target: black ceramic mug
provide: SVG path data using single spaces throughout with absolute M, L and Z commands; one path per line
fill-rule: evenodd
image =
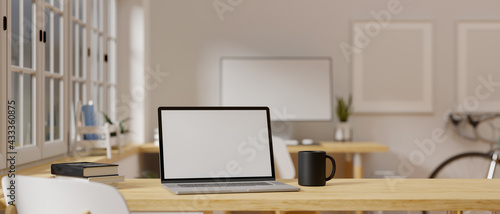
M 334 159 L 323 151 L 300 151 L 298 154 L 298 181 L 299 185 L 306 186 L 324 186 L 328 180 L 332 179 L 336 171 L 336 164 Z M 328 177 L 325 177 L 326 169 L 326 159 L 329 159 L 332 163 L 332 171 Z

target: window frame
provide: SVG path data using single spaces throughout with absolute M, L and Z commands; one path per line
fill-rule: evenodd
M 94 104 L 95 112 L 104 111 L 113 121 L 116 111 L 110 112 L 110 103 L 114 103 L 109 96 L 108 89 L 107 71 L 108 63 L 104 61 L 104 56 L 109 55 L 107 48 L 108 43 L 107 34 L 107 11 L 108 1 L 96 0 L 80 0 L 85 8 L 81 11 L 86 15 L 80 20 L 79 8 L 75 6 L 75 11 L 78 11 L 76 17 L 70 10 L 68 14 L 69 24 L 69 33 L 70 37 L 68 46 L 70 50 L 68 56 L 72 58 L 73 54 L 76 54 L 73 44 L 73 23 L 85 30 L 83 40 L 78 36 L 78 40 L 85 41 L 82 45 L 85 55 L 81 58 L 85 61 L 81 68 L 80 73 L 76 72 L 73 74 L 78 56 L 75 56 L 75 60 L 70 60 L 69 70 L 69 90 L 70 98 L 69 102 L 75 102 L 69 105 L 76 109 L 77 102 L 74 97 L 75 93 L 73 85 L 76 83 L 85 87 L 81 93 L 83 97 L 79 97 L 82 105 L 87 103 L 92 100 Z M 100 3 L 98 12 L 100 18 L 96 24 L 98 26 L 93 26 L 93 17 L 94 3 Z M 70 118 L 71 123 L 70 136 L 70 145 L 74 146 L 74 118 Z M 96 65 L 102 76 L 102 79 L 93 76 L 99 72 L 94 74 L 92 70 Z M 92 34 L 97 35 L 97 40 L 93 41 Z M 97 65 L 93 64 L 96 59 L 99 63 Z M 79 47 L 79 44 L 75 43 L 75 47 Z M 77 111 L 73 108 L 73 114 Z M 100 96 L 101 100 L 96 100 Z M 101 54 L 96 56 L 97 52 Z M 101 90 L 99 94 L 99 86 Z M 95 90 L 99 95 L 95 94 Z M 71 2 L 76 4 L 76 1 Z M 99 47 L 99 50 L 94 49 Z M 102 42 L 98 38 L 100 37 Z M 77 63 L 83 63 L 79 61 Z
M 87 60 L 88 65 L 87 70 L 88 69 L 87 77 L 88 81 L 87 86 L 87 97 L 93 100 L 95 110 L 103 111 L 107 111 L 107 91 L 105 86 L 106 80 L 106 68 L 104 60 L 104 56 L 107 50 L 106 49 L 107 42 L 106 37 L 106 31 L 104 27 L 104 10 L 107 1 L 96 0 L 87 1 L 90 7 L 87 7 L 87 44 L 91 51 L 91 53 Z M 99 19 L 95 21 L 96 26 L 93 26 L 93 18 L 92 13 L 94 9 L 97 9 L 96 13 Z M 96 66 L 97 70 L 98 71 L 92 72 L 93 67 Z M 93 7 L 96 2 L 100 5 L 97 7 Z M 93 35 L 97 36 L 94 42 L 93 40 Z M 94 65 L 94 59 L 97 65 Z
M 79 8 L 75 7 L 78 15 L 75 17 L 73 14 L 73 4 L 77 2 L 72 0 L 71 9 L 69 12 L 68 10 L 69 18 L 68 16 L 69 28 L 70 44 L 68 44 L 69 52 L 68 56 L 75 54 L 75 49 L 73 49 L 73 24 L 76 23 L 81 29 L 85 29 L 85 33 L 80 34 L 86 36 L 83 38 L 78 37 L 78 41 L 82 41 L 82 45 L 83 53 L 81 58 L 84 62 L 79 61 L 79 64 L 82 64 L 81 69 L 78 73 L 73 74 L 74 65 L 78 59 L 76 55 L 74 60 L 70 60 L 69 64 L 70 68 L 68 70 L 69 74 L 68 76 L 69 80 L 68 89 L 70 98 L 69 99 L 70 104 L 69 104 L 73 111 L 70 120 L 70 130 L 69 143 L 72 147 L 74 144 L 74 138 L 76 137 L 74 128 L 76 122 L 74 117 L 76 116 L 76 110 L 78 102 L 73 102 L 76 101 L 74 95 L 75 94 L 73 86 L 77 82 L 79 86 L 78 91 L 83 84 L 85 86 L 84 91 L 81 91 L 82 97 L 78 97 L 82 105 L 88 102 L 89 98 L 89 92 L 88 94 L 89 87 L 88 83 L 89 59 L 88 52 L 89 48 L 88 31 L 88 27 L 89 9 L 90 1 L 86 0 L 76 0 L 79 1 L 83 1 L 81 5 L 83 7 L 82 12 L 84 15 L 81 20 L 80 17 Z M 79 46 L 75 42 L 75 46 Z
M 7 59 L 7 48 L 0 48 L 0 85 L 5 86 L 0 88 L 0 121 L 6 121 L 1 123 L 0 124 L 0 138 L 2 142 L 5 142 L 7 135 L 7 107 L 6 109 L 7 101 L 7 87 L 6 89 L 7 81 L 7 72 L 9 72 L 8 68 Z M 0 146 L 0 169 L 6 168 L 6 152 L 8 144 L 4 146 Z M 2 44 L 2 47 L 7 47 L 9 42 L 7 41 L 8 39 L 7 35 L 8 29 L 3 31 L 3 22 L 0 31 L 0 44 Z M 0 17 L 2 20 L 4 16 L 8 18 L 7 9 L 9 6 L 8 1 L 2 1 L 0 7 Z M 11 27 L 7 23 L 7 28 Z
M 81 20 L 71 16 L 71 21 L 80 22 L 79 25 L 85 28 L 85 48 L 91 53 L 86 55 L 85 68 L 85 75 L 82 77 L 74 77 L 71 73 L 71 84 L 77 82 L 85 84 L 85 91 L 84 95 L 87 100 L 82 100 L 86 103 L 91 100 L 96 104 L 101 106 L 95 106 L 95 111 L 103 111 L 107 113 L 110 118 L 114 119 L 115 115 L 113 114 L 110 115 L 109 108 L 113 102 L 109 96 L 107 88 L 110 86 L 116 87 L 116 83 L 110 83 L 107 77 L 108 71 L 109 54 L 108 51 L 108 42 L 110 38 L 116 41 L 116 38 L 111 38 L 107 36 L 107 28 L 108 18 L 107 13 L 108 1 L 96 0 L 86 0 L 85 18 L 85 22 L 81 24 Z M 94 1 L 100 3 L 99 17 L 101 18 L 97 22 L 97 26 L 93 27 L 92 20 L 93 5 Z M 99 75 L 95 79 L 92 71 L 94 56 L 99 62 L 97 66 L 101 73 L 96 72 L 95 75 Z M 102 102 L 98 101 L 94 95 L 93 90 L 97 90 L 101 87 Z M 92 33 L 98 36 L 96 41 L 92 40 Z M 95 41 L 97 42 L 96 47 L 100 49 L 96 51 L 93 46 Z M 108 62 L 103 61 L 106 54 L 108 57 Z M 94 55 L 100 53 L 97 57 Z M 75 52 L 71 49 L 71 53 Z M 71 91 L 71 95 L 75 94 Z
M 43 86 L 41 90 L 44 96 L 39 98 L 43 100 L 41 118 L 43 124 L 45 121 L 45 103 L 47 100 L 47 96 L 49 96 L 50 102 L 50 116 L 54 116 L 54 100 L 51 96 L 52 92 L 55 96 L 54 85 L 54 79 L 60 79 L 63 86 L 59 88 L 60 116 L 60 139 L 54 139 L 54 120 L 50 120 L 49 130 L 50 128 L 49 141 L 46 141 L 45 136 L 45 127 L 44 125 L 40 127 L 42 135 L 40 137 L 42 145 L 42 159 L 66 153 L 68 150 L 69 134 L 68 134 L 69 102 L 67 101 L 69 97 L 68 88 L 69 62 L 70 58 L 68 57 L 69 49 L 68 47 L 70 38 L 68 26 L 68 15 L 70 12 L 71 7 L 70 0 L 61 0 L 60 2 L 62 9 L 52 6 L 54 0 L 50 0 L 50 4 L 42 0 L 43 7 L 40 8 L 44 12 L 43 18 L 44 22 L 43 27 L 45 32 L 50 30 L 51 34 L 50 38 L 51 42 L 50 59 L 52 73 L 45 70 L 45 52 L 46 44 L 43 42 L 43 57 L 40 57 L 44 65 L 41 68 L 42 78 L 41 83 Z M 53 49 L 54 45 L 53 40 L 54 37 L 53 32 L 54 25 L 53 24 L 53 13 L 58 13 L 63 20 L 59 33 L 62 34 L 62 42 L 59 43 L 64 47 L 61 49 L 59 63 L 63 65 L 59 67 L 60 71 L 60 74 L 55 73 L 52 66 L 54 65 L 54 53 Z M 49 20 L 51 29 L 45 29 L 47 20 L 45 20 L 45 9 L 49 8 L 51 20 Z M 45 94 L 45 78 L 51 78 L 50 94 Z
M 103 6 L 103 26 L 105 45 L 103 45 L 104 55 L 107 59 L 107 61 L 102 60 L 104 61 L 103 78 L 104 83 L 103 85 L 105 96 L 108 98 L 104 100 L 106 103 L 105 108 L 107 112 L 111 119 L 118 120 L 116 117 L 116 80 L 117 76 L 116 69 L 116 57 L 117 31 L 116 33 L 117 13 L 116 0 L 105 0 Z M 112 30 L 111 30 L 109 25 L 110 23 L 110 14 L 113 15 L 114 23 L 115 25 Z M 110 13 L 110 3 L 113 2 L 114 10 Z M 110 50 L 110 45 L 112 41 L 114 44 L 114 50 Z M 111 74 L 115 78 L 113 79 L 109 78 Z M 110 92 L 114 92 L 112 97 L 110 96 Z M 104 17 L 106 17 L 106 21 L 104 21 Z M 113 66 L 111 70 L 109 67 Z M 113 33 L 109 32 L 113 31 Z M 112 54 L 109 53 L 112 52 Z M 113 88 L 113 90 L 110 89 Z
M 93 85 L 100 85 L 102 89 L 102 109 L 96 109 L 110 114 L 111 98 L 116 96 L 116 89 L 111 97 L 107 91 L 110 86 L 116 87 L 116 83 L 109 83 L 107 77 L 108 64 L 104 60 L 104 56 L 107 55 L 109 38 L 106 36 L 108 19 L 108 1 L 81 0 L 85 10 L 85 42 L 82 47 L 86 52 L 92 48 L 90 35 L 92 30 L 91 15 L 93 2 L 101 3 L 100 16 L 100 27 L 95 28 L 100 32 L 101 40 L 99 58 L 102 78 L 99 82 L 93 81 L 91 71 L 91 56 L 82 57 L 86 60 L 81 72 L 84 77 L 76 79 L 73 75 L 73 49 L 72 45 L 73 39 L 73 17 L 72 8 L 74 0 L 60 0 L 60 8 L 52 6 L 53 0 L 48 3 L 43 0 L 33 0 L 32 43 L 32 58 L 33 62 L 32 69 L 25 68 L 21 59 L 18 66 L 12 65 L 12 35 L 12 0 L 2 1 L 4 7 L 0 7 L 0 19 L 5 15 L 8 19 L 8 26 L 7 31 L 0 31 L 0 44 L 6 44 L 0 52 L 0 68 L 5 68 L 0 73 L 0 112 L 0 121 L 6 121 L 7 101 L 12 97 L 12 73 L 17 71 L 21 74 L 28 73 L 33 75 L 34 81 L 32 91 L 32 117 L 34 121 L 32 139 L 34 146 L 18 147 L 16 164 L 24 164 L 59 155 L 67 154 L 73 138 L 70 127 L 74 124 L 71 113 L 76 106 L 71 106 L 74 100 L 73 91 L 73 82 L 85 83 L 84 102 L 93 99 L 91 92 Z M 60 74 L 45 72 L 45 53 L 46 43 L 39 41 L 40 32 L 48 32 L 49 29 L 45 29 L 45 8 L 58 12 L 63 20 L 60 26 L 61 40 L 60 64 Z M 61 112 L 60 117 L 61 139 L 56 141 L 45 141 L 45 101 L 51 95 L 45 93 L 45 77 L 61 79 L 62 88 L 58 91 L 53 93 L 60 93 Z M 5 169 L 7 165 L 6 160 L 7 142 L 2 141 L 0 152 L 0 169 Z M 22 43 L 23 13 L 22 15 L 24 1 L 20 0 L 19 27 L 19 43 Z M 7 132 L 7 124 L 3 122 L 0 126 L 0 137 L 6 140 Z M 23 81 L 21 76 L 19 86 L 20 94 L 18 99 L 22 102 Z M 22 45 L 20 44 L 19 55 L 22 59 Z M 22 135 L 22 121 L 18 131 Z M 20 122 L 23 118 L 16 118 L 16 122 Z M 98 50 L 91 50 L 95 54 Z M 50 56 L 51 61 L 55 60 Z M 117 21 L 115 17 L 114 24 Z
M 13 66 L 11 61 L 12 59 L 11 55 L 12 45 L 11 39 L 12 37 L 12 13 L 11 9 L 12 4 L 12 0 L 7 0 L 7 14 L 9 26 L 7 29 L 8 40 L 7 38 L 7 62 L 6 67 L 7 75 L 6 73 L 7 100 L 12 100 L 11 93 L 12 81 L 12 72 L 18 72 L 21 74 L 28 73 L 34 75 L 35 79 L 35 87 L 31 90 L 39 91 L 42 85 L 38 83 L 41 78 L 39 70 L 42 63 L 40 63 L 41 46 L 42 42 L 38 41 L 37 36 L 40 30 L 40 19 L 36 19 L 37 15 L 41 12 L 40 1 L 35 1 L 34 5 L 35 7 L 35 14 L 32 14 L 32 17 L 35 21 L 35 27 L 32 31 L 34 36 L 32 45 L 35 50 L 32 49 L 32 60 L 34 57 L 34 65 L 32 65 L 32 70 L 24 68 L 22 57 L 23 48 L 20 48 L 19 59 L 19 66 Z M 40 117 L 40 108 L 32 108 L 33 112 L 33 117 L 35 121 L 33 140 L 34 140 L 34 145 L 26 147 L 16 148 L 17 155 L 16 156 L 16 164 L 23 164 L 41 159 L 42 149 L 41 151 L 40 126 L 41 122 Z M 19 17 L 20 33 L 19 37 L 22 38 L 23 34 L 22 25 L 24 17 L 23 14 L 23 7 L 24 1 L 19 0 L 20 13 Z M 41 99 L 37 98 L 37 94 L 32 94 L 36 101 L 31 104 L 35 106 L 40 105 Z M 16 111 L 23 111 L 22 99 L 20 98 L 22 104 L 16 103 Z M 16 123 L 23 122 L 22 117 L 20 118 L 16 118 Z M 24 134 L 21 126 L 21 130 L 14 130 L 17 132 Z M 22 83 L 23 81 L 21 81 L 21 92 L 24 90 Z M 22 41 L 19 41 L 20 47 Z M 22 98 L 23 94 L 24 93 L 20 93 Z

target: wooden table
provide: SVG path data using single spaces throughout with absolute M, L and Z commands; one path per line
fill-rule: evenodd
M 272 211 L 276 210 L 285 211 L 305 211 L 314 210 L 318 211 L 389 210 L 441 210 L 452 211 L 475 210 L 489 210 L 496 211 L 500 210 L 500 179 L 494 179 L 489 180 L 483 179 L 336 179 L 329 181 L 325 187 L 302 187 L 300 192 L 251 193 L 188 195 L 175 195 L 161 186 L 159 179 L 127 179 L 126 181 L 118 184 L 118 188 L 127 202 L 129 208 L 132 212 L 177 211 L 207 211 L 220 210 L 243 211 Z M 297 180 L 281 180 L 287 183 L 298 187 Z
M 379 143 L 371 142 L 322 142 L 318 145 L 300 145 L 286 146 L 291 154 L 295 154 L 301 151 L 309 150 L 324 151 L 328 153 L 346 153 L 346 170 L 352 169 L 352 171 L 346 171 L 346 175 L 352 174 L 354 178 L 363 178 L 363 172 L 361 155 L 364 153 L 383 152 L 389 151 L 388 147 Z M 159 153 L 159 148 L 152 143 L 148 143 L 140 146 L 139 151 L 143 153 Z

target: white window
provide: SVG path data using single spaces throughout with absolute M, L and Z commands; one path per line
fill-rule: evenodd
M 89 5 L 90 9 L 90 25 L 88 25 L 88 32 L 90 52 L 88 59 L 90 63 L 90 71 L 87 76 L 90 76 L 88 84 L 90 86 L 89 95 L 89 100 L 92 100 L 97 111 L 106 113 L 111 119 L 115 119 L 115 110 L 114 101 L 116 92 L 115 88 L 116 82 L 115 78 L 116 62 L 116 56 L 115 52 L 116 46 L 116 0 L 108 0 L 104 1 L 100 0 L 92 0 Z
M 71 97 L 72 97 L 70 106 L 71 112 L 71 121 L 70 119 L 71 128 L 70 139 L 74 140 L 75 134 L 74 128 L 75 124 L 75 111 L 78 106 L 78 103 L 84 104 L 88 102 L 87 98 L 88 80 L 87 59 L 90 49 L 88 48 L 87 35 L 88 30 L 87 21 L 87 10 L 89 1 L 81 0 L 74 0 L 72 5 L 71 20 L 71 57 L 72 61 L 71 70 Z
M 86 100 L 86 96 L 87 58 L 87 33 L 86 35 L 87 29 L 85 22 L 86 18 L 86 6 L 84 0 L 76 0 L 73 5 L 72 16 L 72 59 L 72 75 L 73 87 L 72 85 L 73 93 L 73 101 L 75 105 L 78 101 L 85 102 Z
M 7 29 L 11 39 L 8 43 L 7 54 L 7 62 L 8 66 L 7 79 L 7 99 L 15 101 L 16 113 L 16 122 L 15 131 L 16 135 L 15 145 L 18 149 L 18 163 L 23 163 L 39 159 L 41 158 L 41 153 L 40 138 L 37 134 L 40 128 L 37 124 L 40 124 L 40 117 L 36 117 L 41 113 L 38 107 L 41 101 L 38 97 L 41 95 L 40 90 L 41 75 L 40 68 L 39 52 L 41 41 L 36 39 L 41 29 L 37 25 L 37 15 L 40 11 L 37 4 L 30 0 L 11 0 L 8 6 L 8 17 L 10 17 L 10 28 Z
M 64 32 L 68 32 L 65 28 L 65 5 L 63 0 L 47 0 L 43 3 L 44 17 L 44 51 L 43 55 L 44 61 L 43 71 L 44 99 L 44 110 L 43 153 L 42 158 L 49 157 L 67 152 L 67 135 L 63 134 L 67 132 L 66 124 L 69 123 L 64 119 L 67 117 L 64 112 L 68 105 L 65 105 L 65 93 L 67 86 L 65 78 L 68 72 L 66 71 L 68 67 L 65 61 L 68 49 L 66 45 L 69 38 Z
M 87 102 L 92 99 L 97 107 L 96 112 L 105 112 L 114 118 L 114 108 L 111 101 L 115 96 L 115 56 L 116 42 L 115 27 L 116 19 L 116 2 L 95 0 L 9 0 L 0 2 L 0 13 L 8 18 L 8 26 L 6 31 L 0 33 L 0 46 L 7 47 L 0 50 L 0 65 L 2 69 L 0 75 L 0 110 L 6 112 L 7 100 L 14 100 L 16 104 L 16 139 L 15 143 L 18 154 L 17 164 L 27 163 L 51 156 L 63 154 L 68 151 L 68 144 L 73 137 L 68 127 L 74 127 L 74 109 L 78 101 Z M 0 168 L 5 168 L 6 143 L 2 142 L 0 153 Z M 1 124 L 0 138 L 5 139 L 7 134 L 5 124 Z M 1 114 L 0 119 L 6 122 L 6 114 Z
M 0 123 L 0 139 L 7 139 L 7 104 L 7 74 L 8 70 L 7 61 L 7 48 L 5 48 L 7 45 L 7 33 L 6 26 L 4 26 L 4 19 L 7 20 L 7 1 L 0 1 L 0 17 L 1 21 L 0 28 L 0 46 L 1 44 L 0 53 L 0 112 L 4 112 L 0 114 L 0 121 L 6 121 Z M 6 145 L 0 144 L 0 169 L 6 168 Z
M 79 103 L 86 104 L 90 101 L 94 104 L 95 112 L 105 112 L 111 119 L 115 119 L 115 108 L 114 101 L 116 92 L 115 88 L 116 84 L 115 78 L 116 62 L 115 49 L 116 51 L 116 4 L 115 0 L 109 0 L 105 1 L 97 0 L 73 0 L 71 16 L 71 30 L 72 34 L 71 47 L 72 68 L 71 69 L 71 89 L 72 99 L 71 101 L 72 111 L 71 115 L 74 115 L 74 109 Z M 74 119 L 71 117 L 71 136 L 74 136 Z
M 107 17 L 106 27 L 107 31 L 106 37 L 107 41 L 107 49 L 105 57 L 107 61 L 107 72 L 105 84 L 108 96 L 106 100 L 108 101 L 107 106 L 107 110 L 110 117 L 116 120 L 124 119 L 122 118 L 116 118 L 116 78 L 116 30 L 116 0 L 108 0 L 106 5 Z
M 103 86 L 104 82 L 104 68 L 103 64 L 104 58 L 103 50 L 104 52 L 103 43 L 104 32 L 103 25 L 103 0 L 92 0 L 91 14 L 90 37 L 90 46 L 91 52 L 90 56 L 91 68 L 91 83 L 90 81 L 91 89 L 91 98 L 94 103 L 94 108 L 99 111 L 104 111 L 106 103 L 104 102 L 104 98 L 105 94 Z

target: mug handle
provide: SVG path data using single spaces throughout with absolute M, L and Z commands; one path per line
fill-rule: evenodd
M 336 171 L 336 164 L 335 160 L 331 157 L 332 156 L 326 155 L 326 158 L 330 159 L 330 160 L 332 163 L 332 171 L 329 177 L 326 178 L 326 182 L 327 181 L 331 180 L 334 176 Z

